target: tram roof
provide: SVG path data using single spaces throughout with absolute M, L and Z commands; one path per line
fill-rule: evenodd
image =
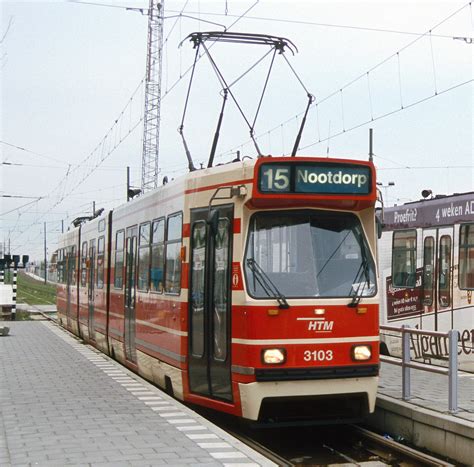
M 474 192 L 468 192 L 464 193 L 456 193 L 449 195 L 437 195 L 436 197 L 405 203 L 401 205 L 385 208 L 383 222 L 385 231 L 396 230 L 411 228 L 435 228 L 439 226 L 453 225 L 461 223 L 474 221 Z
M 210 168 L 203 168 L 182 175 L 164 184 L 112 209 L 103 212 L 97 216 L 84 217 L 75 227 L 71 226 L 64 235 L 70 235 L 79 230 L 80 226 L 92 226 L 107 216 L 109 212 L 113 210 L 114 216 L 123 215 L 127 212 L 134 210 L 136 206 L 147 204 L 147 200 L 158 202 L 165 198 L 181 196 L 203 190 L 213 190 L 217 187 L 225 185 L 236 185 L 255 182 L 255 166 L 259 161 L 263 161 L 277 164 L 284 160 L 297 163 L 303 161 L 325 162 L 329 164 L 372 165 L 365 161 L 329 158 L 314 156 L 298 156 L 294 158 L 266 156 L 262 158 L 246 158 L 237 161 L 220 164 Z

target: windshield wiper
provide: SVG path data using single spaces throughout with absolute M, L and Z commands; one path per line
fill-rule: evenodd
M 248 258 L 246 261 L 247 265 L 253 273 L 255 278 L 267 295 L 276 299 L 281 309 L 287 309 L 290 307 L 285 297 L 278 289 L 258 263 L 252 258 Z
M 350 307 L 357 307 L 362 297 L 362 295 L 366 287 L 366 285 L 370 287 L 370 281 L 369 262 L 367 252 L 361 235 L 359 233 L 361 242 L 361 251 L 362 261 L 360 266 L 354 279 L 353 284 L 357 283 L 357 281 L 361 279 L 363 274 L 365 277 L 365 281 L 359 282 L 351 301 L 348 305 Z

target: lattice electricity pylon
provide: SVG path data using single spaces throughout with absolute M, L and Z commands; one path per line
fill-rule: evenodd
M 142 162 L 142 181 L 141 183 L 142 193 L 157 186 L 158 175 L 159 141 L 161 98 L 162 61 L 163 41 L 163 22 L 164 0 L 150 0 L 148 14 L 147 67 L 146 65 L 145 96 L 144 125 Z

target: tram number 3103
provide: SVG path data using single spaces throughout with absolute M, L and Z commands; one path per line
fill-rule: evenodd
M 306 350 L 303 357 L 305 362 L 306 361 L 329 361 L 333 360 L 333 351 L 331 350 Z

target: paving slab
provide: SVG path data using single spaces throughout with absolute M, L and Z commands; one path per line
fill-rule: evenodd
M 416 369 L 411 369 L 411 396 L 409 400 L 405 401 L 415 406 L 428 409 L 440 414 L 452 416 L 461 420 L 474 422 L 474 373 L 458 372 L 458 410 L 450 414 L 448 401 L 449 389 L 447 376 L 428 372 Z M 382 361 L 381 366 L 378 394 L 390 397 L 397 400 L 402 400 L 402 368 Z
M 91 347 L 84 344 L 55 324 L 48 321 L 9 322 L 10 334 L 0 339 L 0 463 L 1 467 L 66 465 L 91 467 L 108 466 L 206 465 L 210 467 L 232 465 L 271 466 L 275 464 L 141 378 Z M 125 382 L 117 381 L 110 367 L 123 373 L 129 378 L 145 387 L 148 398 L 132 392 Z M 150 402 L 162 401 L 172 405 L 174 416 L 163 417 Z M 213 443 L 203 443 L 202 438 L 193 438 L 196 433 L 211 435 Z
M 442 458 L 446 458 L 456 462 L 456 464 L 474 466 L 474 373 L 458 372 L 458 408 L 455 412 L 449 410 L 448 398 L 449 390 L 447 376 L 416 369 L 410 369 L 411 389 L 410 397 L 403 401 L 402 394 L 402 368 L 382 361 L 375 413 L 369 417 L 368 423 L 371 427 L 388 434 L 397 440 L 404 440 L 418 447 L 429 451 Z

